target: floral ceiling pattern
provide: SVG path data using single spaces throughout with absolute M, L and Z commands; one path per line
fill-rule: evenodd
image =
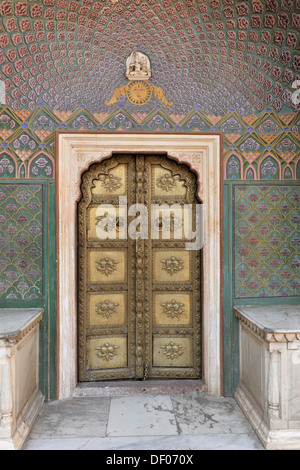
M 253 115 L 264 111 L 270 107 L 276 112 L 290 112 L 296 109 L 291 100 L 293 91 L 292 84 L 298 77 L 300 64 L 299 41 L 300 17 L 300 0 L 111 0 L 107 1 L 81 0 L 0 0 L 0 80 L 5 81 L 6 95 L 6 104 L 15 111 L 19 109 L 32 109 L 42 104 L 54 111 L 73 111 L 81 105 L 91 112 L 109 112 L 110 108 L 104 103 L 111 98 L 115 89 L 127 83 L 125 75 L 125 61 L 133 50 L 139 50 L 150 56 L 152 72 L 151 83 L 162 88 L 166 97 L 174 105 L 166 108 L 168 113 L 188 114 L 196 104 L 204 114 L 225 115 L 231 107 L 241 115 Z M 118 104 L 125 105 L 129 112 L 143 111 L 147 113 L 154 108 L 157 98 L 153 97 L 150 102 L 141 107 L 127 103 L 126 97 L 121 97 Z

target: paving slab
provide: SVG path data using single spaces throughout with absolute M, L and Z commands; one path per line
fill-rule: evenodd
M 233 435 L 226 434 L 200 435 L 202 436 L 190 435 L 164 436 L 121 437 L 100 439 L 95 437 L 83 445 L 82 450 L 144 450 L 153 451 L 154 455 L 156 450 L 169 450 L 176 454 L 176 451 L 193 450 L 263 450 L 262 446 L 256 437 L 251 433 L 247 434 Z
M 51 401 L 44 404 L 38 417 L 30 433 L 30 438 L 34 439 L 48 437 L 48 438 L 67 437 L 98 437 L 105 436 L 110 402 L 109 398 L 104 397 L 100 398 L 79 398 L 60 401 Z
M 107 436 L 138 436 L 161 435 L 176 435 L 178 432 L 171 397 L 163 395 L 151 396 L 139 396 L 112 398 L 111 401 L 107 432 Z
M 155 455 L 155 451 L 164 450 L 176 452 L 187 450 L 264 450 L 258 439 L 254 437 L 252 433 L 247 434 L 215 434 L 196 436 L 198 435 L 154 436 L 111 437 L 99 438 L 72 438 L 50 439 L 29 439 L 23 447 L 23 450 L 97 450 L 116 451 L 141 450 L 151 451 Z
M 171 398 L 178 428 L 180 434 L 196 434 L 200 435 L 205 434 L 243 434 L 247 433 L 252 429 L 243 413 L 236 402 L 234 398 L 227 398 L 213 397 L 198 393 L 194 393 L 183 396 L 181 395 L 172 396 Z
M 101 396 L 79 398 L 45 403 L 22 449 L 27 450 L 147 450 L 151 451 L 160 450 L 180 451 L 185 450 L 263 450 L 263 447 L 242 412 L 233 398 L 212 397 L 202 392 L 194 391 L 189 393 L 167 394 L 137 394 L 111 397 Z

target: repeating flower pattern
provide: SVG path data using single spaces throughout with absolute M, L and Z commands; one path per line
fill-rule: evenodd
M 38 300 L 42 299 L 42 219 L 43 215 L 42 200 L 42 185 L 1 183 L 0 192 L 0 249 L 0 301 L 19 301 L 36 299 Z
M 291 184 L 287 186 L 280 185 L 276 186 L 270 185 L 243 186 L 235 185 L 234 247 L 235 298 L 270 297 L 290 297 L 300 295 L 300 278 L 299 274 L 300 258 L 300 213 L 299 209 L 300 191 L 300 186 Z
M 21 109 L 35 109 L 42 101 L 53 111 L 74 111 L 83 105 L 92 112 L 108 112 L 105 102 L 113 93 L 115 89 L 127 82 L 124 73 L 126 59 L 133 49 L 141 49 L 150 56 L 153 72 L 152 84 L 161 86 L 174 104 L 175 112 L 187 115 L 196 101 L 208 116 L 213 113 L 224 116 L 232 104 L 241 114 L 243 109 L 252 114 L 264 110 L 271 104 L 275 110 L 294 109 L 291 100 L 285 101 L 276 84 L 275 74 L 290 74 L 289 82 L 298 75 L 300 58 L 297 50 L 300 25 L 299 5 L 296 0 L 257 0 L 236 2 L 232 0 L 203 1 L 199 0 L 123 0 L 109 2 L 85 0 L 38 0 L 34 2 L 0 0 L 0 11 L 2 19 L 0 42 L 3 52 L 0 56 L 1 78 L 7 82 L 7 104 L 15 111 Z M 153 102 L 145 105 L 142 110 L 149 113 L 153 107 Z M 136 105 L 129 105 L 130 113 L 138 111 Z M 252 67 L 253 71 L 250 78 L 248 73 Z M 241 95 L 246 99 L 242 104 Z
M 54 134 L 57 129 L 107 131 L 222 132 L 224 137 L 224 178 L 230 180 L 263 180 L 267 186 L 246 186 L 244 190 L 236 189 L 235 210 L 235 297 L 292 296 L 299 294 L 299 252 L 300 236 L 295 228 L 299 222 L 299 214 L 295 212 L 300 197 L 291 180 L 300 178 L 299 146 L 300 124 L 297 108 L 291 104 L 293 81 L 298 78 L 300 65 L 299 42 L 300 17 L 298 0 L 253 0 L 249 1 L 219 0 L 144 0 L 109 2 L 86 0 L 50 0 L 22 1 L 0 0 L 2 27 L 0 31 L 0 80 L 5 81 L 6 103 L 0 107 L 0 177 L 2 181 L 0 193 L 0 299 L 41 298 L 41 270 L 42 204 L 39 189 L 30 189 L 30 184 L 7 185 L 5 178 L 54 178 Z M 153 71 L 152 84 L 161 87 L 173 106 L 163 108 L 154 98 L 144 106 L 138 108 L 121 97 L 115 110 L 106 106 L 105 102 L 119 86 L 125 84 L 124 65 L 128 54 L 137 47 L 149 55 Z M 282 184 L 277 189 L 271 180 L 289 180 L 284 191 Z

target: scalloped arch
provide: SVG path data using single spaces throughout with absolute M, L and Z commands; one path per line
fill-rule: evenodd
M 280 164 L 276 158 L 271 154 L 267 154 L 260 163 L 259 168 L 259 175 L 261 179 L 281 179 L 281 171 Z
M 242 178 L 242 174 L 243 162 L 241 157 L 235 153 L 231 153 L 226 159 L 224 163 L 224 178 L 227 179 L 240 179 Z

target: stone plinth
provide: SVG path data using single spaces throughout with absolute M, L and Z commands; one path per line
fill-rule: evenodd
M 300 306 L 282 306 L 257 307 L 251 306 L 234 308 L 240 324 L 240 383 L 236 392 L 235 397 L 266 449 L 300 449 Z
M 0 450 L 12 450 L 21 448 L 39 411 L 44 399 L 39 389 L 39 323 L 42 319 L 43 309 L 0 309 Z

